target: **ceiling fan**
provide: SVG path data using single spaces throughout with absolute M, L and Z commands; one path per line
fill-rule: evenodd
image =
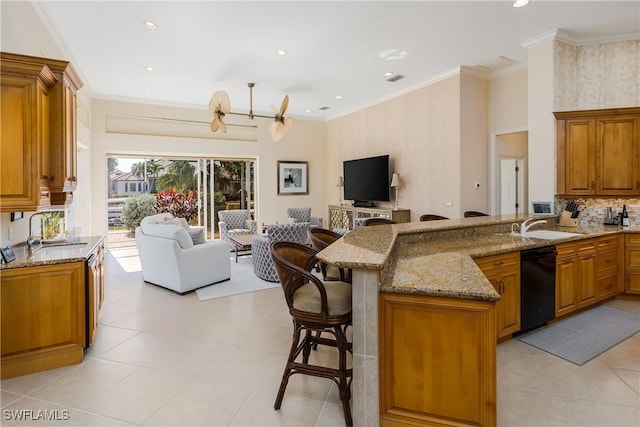
M 252 98 L 252 91 L 255 83 L 247 83 L 250 90 L 250 108 L 249 113 L 236 113 L 230 111 L 230 100 L 228 94 L 223 91 L 218 91 L 213 94 L 208 107 L 213 114 L 213 118 L 211 124 L 211 129 L 214 133 L 219 130 L 226 134 L 226 126 L 224 119 L 226 115 L 237 115 L 246 116 L 253 120 L 254 117 L 269 118 L 273 118 L 274 120 L 270 127 L 270 135 L 274 141 L 280 140 L 291 128 L 293 124 L 293 119 L 289 117 L 285 118 L 284 115 L 287 109 L 289 101 L 288 95 L 285 96 L 279 109 L 272 105 L 275 115 L 271 116 L 261 115 L 253 113 Z

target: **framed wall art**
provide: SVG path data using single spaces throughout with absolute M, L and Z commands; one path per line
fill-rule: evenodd
M 278 195 L 304 195 L 308 194 L 308 162 L 304 161 L 278 161 Z

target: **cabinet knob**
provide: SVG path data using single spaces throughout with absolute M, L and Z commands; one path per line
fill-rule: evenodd
M 54 180 L 54 176 L 52 175 L 50 176 L 48 176 L 48 180 L 51 182 L 55 181 Z
M 500 266 L 504 264 L 504 262 L 502 261 L 495 261 L 493 264 L 496 266 Z

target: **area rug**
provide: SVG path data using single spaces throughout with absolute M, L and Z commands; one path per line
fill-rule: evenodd
M 235 258 L 231 255 L 231 280 L 212 285 L 196 290 L 199 300 L 205 300 L 224 297 L 239 294 L 273 288 L 281 285 L 277 282 L 268 282 L 261 279 L 256 276 L 253 270 L 252 256 L 244 256 L 239 258 L 236 264 Z
M 533 346 L 578 365 L 582 365 L 619 343 L 640 331 L 640 314 L 623 311 L 602 305 L 581 313 L 547 327 L 532 332 L 519 338 L 522 341 Z

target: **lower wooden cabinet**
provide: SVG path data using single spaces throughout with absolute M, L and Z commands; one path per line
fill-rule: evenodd
M 495 302 L 456 299 L 405 294 L 381 293 L 379 301 L 380 318 L 380 426 L 492 426 L 496 426 L 496 349 Z
M 555 316 L 559 317 L 596 302 L 596 239 L 587 239 L 582 241 L 560 244 L 556 245 L 557 252 L 556 265 L 556 299 Z
M 520 251 L 504 254 L 475 259 L 476 263 L 499 294 L 501 298 L 496 304 L 497 328 L 497 334 L 498 338 L 509 336 L 516 332 L 520 331 L 521 325 L 521 321 L 520 317 L 521 311 L 520 274 Z
M 0 306 L 1 310 L 1 378 L 4 379 L 81 362 L 86 341 L 85 316 L 86 311 L 85 284 L 85 262 L 74 262 L 61 264 L 1 270 Z
M 624 238 L 620 235 L 601 237 L 597 239 L 597 280 L 596 297 L 598 301 L 612 297 L 620 293 L 624 292 Z
M 104 243 L 102 240 L 92 251 L 87 261 L 73 262 L 0 270 L 0 356 L 1 380 L 32 373 L 82 362 L 85 349 L 92 343 L 97 325 L 97 319 L 104 297 Z
M 633 294 L 640 294 L 640 234 L 629 234 L 625 236 L 625 255 L 624 288 L 626 293 Z
M 87 262 L 87 277 L 88 283 L 87 290 L 89 294 L 87 300 L 88 310 L 87 333 L 87 345 L 93 342 L 98 323 L 98 316 L 104 300 L 104 244 L 100 244 L 94 252 Z

